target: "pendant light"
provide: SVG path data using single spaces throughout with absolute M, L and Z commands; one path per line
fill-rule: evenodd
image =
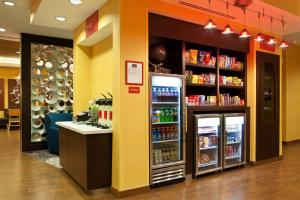
M 245 27 L 246 25 L 246 8 L 243 8 L 244 16 L 244 28 L 241 32 L 239 36 L 241 38 L 247 38 L 251 37 L 251 36 Z
M 229 4 L 227 0 L 226 5 L 227 15 L 226 16 L 227 24 L 222 32 L 222 34 L 228 35 L 233 33 L 234 32 L 231 28 L 228 22 L 228 16 Z
M 258 15 L 259 23 L 259 32 L 256 36 L 254 40 L 258 42 L 260 42 L 264 41 L 264 39 L 261 33 L 261 14 L 259 11 Z
M 279 48 L 286 48 L 290 45 L 289 44 L 287 41 L 283 40 L 282 40 L 279 46 Z M 284 37 L 284 32 L 285 22 L 282 17 L 282 24 L 283 30 L 282 37 Z
M 207 29 L 215 29 L 216 27 L 215 23 L 212 21 L 211 16 L 211 0 L 208 0 L 209 4 L 209 19 L 207 23 L 204 28 Z
M 273 36 L 271 36 L 269 39 L 267 43 L 267 44 L 271 45 L 275 45 L 277 42 Z M 271 35 L 273 34 L 273 17 L 271 17 Z

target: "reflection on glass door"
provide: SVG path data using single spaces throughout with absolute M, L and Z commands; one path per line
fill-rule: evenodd
M 224 127 L 225 131 L 224 146 L 224 168 L 228 168 L 234 166 L 245 164 L 245 115 L 243 114 L 227 114 L 225 115 L 224 116 Z
M 196 154 L 195 158 L 196 164 L 195 175 L 198 175 L 215 171 L 222 169 L 222 160 L 221 156 L 222 142 L 221 122 L 222 116 L 217 114 L 213 115 L 195 115 L 195 123 L 196 125 L 195 130 L 197 131 L 195 135 L 196 137 L 195 139 L 196 143 L 195 148 L 196 146 Z

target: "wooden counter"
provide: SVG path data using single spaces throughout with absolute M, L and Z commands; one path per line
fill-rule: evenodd
M 59 127 L 59 142 L 60 162 L 63 167 L 63 170 L 82 188 L 87 191 L 111 186 L 111 174 L 112 152 L 112 129 L 102 129 L 84 125 L 79 125 L 72 122 L 58 122 L 56 123 Z

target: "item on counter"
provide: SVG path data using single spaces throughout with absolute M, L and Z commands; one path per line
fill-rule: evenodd
M 219 68 L 233 69 L 242 70 L 243 70 L 243 63 L 238 61 L 237 61 L 236 57 L 230 57 L 226 55 L 220 55 L 219 58 Z
M 190 51 L 190 63 L 193 64 L 197 64 L 198 62 L 197 58 L 198 56 L 198 50 L 192 49 L 188 50 Z
M 239 105 L 243 106 L 244 104 L 244 100 L 242 99 L 238 96 L 230 96 L 228 92 L 227 94 L 220 94 L 219 101 L 221 106 L 228 105 Z
M 187 99 L 187 106 L 212 106 L 216 105 L 217 101 L 217 97 L 215 96 L 196 95 L 191 95 L 193 96 L 188 96 Z M 205 99 L 206 97 L 206 101 Z

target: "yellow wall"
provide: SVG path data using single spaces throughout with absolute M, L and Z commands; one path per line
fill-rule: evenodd
M 152 12 L 200 24 L 206 23 L 208 14 L 156 0 L 111 0 L 101 9 L 99 13 L 108 14 L 102 10 L 108 11 L 111 7 L 110 15 L 113 19 L 113 82 L 114 105 L 113 106 L 114 117 L 113 122 L 113 152 L 112 187 L 119 191 L 123 191 L 143 187 L 149 185 L 149 166 L 148 97 L 148 12 Z M 76 44 L 84 38 L 84 23 L 74 32 L 75 60 L 76 69 L 74 76 L 74 108 L 76 112 L 85 107 L 88 100 L 91 96 L 91 92 L 84 91 L 87 96 L 85 99 L 76 95 L 82 95 L 80 89 L 85 85 L 91 87 L 91 83 L 85 82 L 91 73 L 90 69 L 85 69 L 84 66 L 90 65 L 89 54 L 92 52 L 86 53 Z M 251 106 L 251 147 L 251 160 L 255 162 L 255 123 L 256 89 L 255 52 L 258 48 L 255 43 L 251 43 L 251 50 L 248 61 L 248 78 L 249 84 L 248 93 L 249 97 L 248 106 Z M 125 84 L 125 60 L 132 60 L 144 62 L 145 69 L 144 74 L 145 80 L 145 84 L 140 87 L 141 94 L 128 94 L 128 88 Z M 221 27 L 226 25 L 226 19 L 214 17 L 214 21 Z M 244 26 L 231 21 L 232 27 L 236 30 L 241 30 Z M 254 28 L 248 28 L 254 34 L 257 30 Z M 83 75 L 79 74 L 81 71 Z M 77 56 L 76 52 L 79 52 Z M 99 88 L 103 87 L 99 85 Z
M 100 42 L 92 47 L 91 61 L 90 78 L 92 80 L 91 87 L 91 98 L 94 99 L 98 97 L 100 97 L 100 93 L 104 93 L 107 97 L 106 92 L 113 93 L 112 89 L 113 73 L 113 50 L 112 37 L 110 37 Z
M 16 79 L 20 74 L 20 68 L 3 67 L 0 66 L 0 79 L 4 79 L 4 96 L 5 98 L 4 103 L 4 107 L 7 108 L 8 108 L 8 79 Z
M 283 119 L 284 126 L 283 137 L 283 141 L 291 141 L 300 139 L 300 131 L 298 126 L 300 115 L 300 98 L 297 94 L 298 91 L 300 91 L 300 83 L 299 79 L 300 75 L 300 57 L 299 59 L 300 51 L 300 47 L 298 46 L 292 45 L 284 51 L 284 69 L 284 95 L 283 95 L 285 103 L 284 102 Z

